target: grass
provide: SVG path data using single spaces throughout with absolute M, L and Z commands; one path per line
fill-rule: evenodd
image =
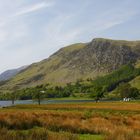
M 131 81 L 130 82 L 130 83 L 132 87 L 137 87 L 135 88 L 140 89 L 140 76 L 138 76 Z
M 53 110 L 87 110 L 87 109 L 91 110 L 95 109 L 93 110 L 100 110 L 104 111 L 106 110 L 115 111 L 119 110 L 117 111 L 127 111 L 136 112 L 136 111 L 140 112 L 140 103 L 139 101 L 129 102 L 123 102 L 119 101 L 121 102 L 108 102 L 92 103 L 93 102 L 89 103 L 76 103 L 72 102 L 72 103 L 57 104 L 53 104 L 41 105 L 42 106 L 36 105 L 18 105 L 11 108 L 22 109 L 36 109 Z
M 100 135 L 94 135 L 86 134 L 82 134 L 81 136 L 80 134 L 80 138 L 79 136 L 80 140 L 103 140 L 103 137 Z
M 89 97 L 64 97 L 62 98 L 48 98 L 48 100 L 93 100 Z
M 15 140 L 33 140 L 31 139 L 38 140 L 36 139 L 43 140 L 75 140 L 136 140 L 140 139 L 140 102 L 139 101 L 135 102 L 131 102 L 127 103 L 121 102 L 92 103 L 84 103 L 60 104 L 36 105 L 17 105 L 12 107 L 8 107 L 0 110 L 0 135 L 2 140 L 7 140 L 12 137 Z
M 74 134 L 67 132 L 62 131 L 60 132 L 56 132 L 50 131 L 44 128 L 41 128 L 37 127 L 39 128 L 35 128 L 28 130 L 17 130 L 19 131 L 11 130 L 9 131 L 6 129 L 5 128 L 1 129 L 0 133 L 2 137 L 2 140 L 7 140 L 8 137 L 11 140 L 11 139 L 18 140 L 25 139 L 30 140 L 34 139 L 35 140 L 40 140 L 44 139 L 43 140 L 47 138 L 51 140 L 88 140 L 86 139 L 91 140 L 103 140 L 103 137 L 100 135 L 83 134 Z M 1 140 L 1 136 L 0 139 Z
M 13 140 L 49 140 L 47 139 L 54 140 L 77 140 L 77 135 L 76 135 L 69 133 L 65 132 L 61 132 L 61 135 L 60 133 L 48 131 L 47 129 L 43 128 L 36 128 L 28 130 L 7 130 L 6 128 L 2 128 L 4 129 L 1 129 L 0 133 L 1 135 L 0 140 L 10 140 L 8 139 Z

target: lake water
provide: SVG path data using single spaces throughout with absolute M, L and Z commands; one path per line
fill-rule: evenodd
M 48 104 L 63 103 L 72 103 L 73 101 L 73 103 L 88 102 L 95 102 L 95 100 L 45 100 L 40 102 L 42 103 L 40 104 Z M 15 100 L 15 105 L 20 104 L 38 104 L 38 102 L 33 100 L 17 100 L 16 102 Z M 0 101 L 0 105 L 1 107 L 6 106 L 11 106 L 12 105 L 12 101 Z

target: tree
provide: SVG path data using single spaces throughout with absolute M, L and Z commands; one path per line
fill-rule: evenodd
M 130 87 L 132 86 L 128 83 L 123 83 L 122 84 L 121 83 L 117 89 L 117 90 L 120 94 L 121 99 L 122 98 L 126 98 L 124 97 L 129 98 L 137 98 L 140 94 L 139 90 L 137 88 L 133 87 Z
M 136 98 L 140 96 L 140 93 L 138 89 L 133 87 L 131 87 L 131 91 L 129 97 Z
M 12 105 L 14 105 L 15 101 L 15 92 L 12 92 L 11 95 Z
M 96 102 L 100 100 L 103 96 L 104 91 L 102 87 L 94 87 L 90 89 L 91 95 L 90 93 L 90 97 L 95 98 L 95 100 Z
M 16 91 L 18 90 L 18 86 L 14 86 L 16 87 L 13 87 L 12 91 L 13 91 L 11 94 L 12 105 L 14 105 L 16 97 Z
M 34 95 L 33 93 L 34 96 L 33 97 L 38 100 L 38 103 L 40 106 L 41 102 L 41 101 L 44 97 L 45 91 L 43 89 L 43 85 L 39 85 L 41 86 L 36 86 L 34 89 Z

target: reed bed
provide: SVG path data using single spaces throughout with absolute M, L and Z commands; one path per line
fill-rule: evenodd
M 96 103 L 84 104 L 76 104 L 42 105 L 41 106 L 35 105 L 23 105 L 2 109 L 0 111 L 0 133 L 2 140 L 10 140 L 7 138 L 11 137 L 14 140 L 25 140 L 28 138 L 36 140 L 44 140 L 48 139 L 53 140 L 53 139 L 70 140 L 81 139 L 75 136 L 78 134 L 91 134 L 102 135 L 105 140 L 140 140 L 140 113 L 139 103 L 111 103 L 110 102 L 108 106 L 107 103 L 103 103 L 95 104 Z M 61 132 L 55 135 L 48 132 L 50 131 L 54 133 Z M 41 131 L 36 130 L 35 128 L 41 128 Z M 68 133 L 62 135 L 62 131 Z M 81 108 L 84 110 L 77 110 L 77 108 Z M 69 111 L 63 109 L 67 107 Z M 21 131 L 26 131 L 26 133 L 21 133 Z M 107 111 L 104 111 L 106 107 Z M 119 106 L 122 105 L 123 107 Z
M 15 106 L 15 108 L 20 109 L 37 109 L 35 110 L 39 109 L 40 111 L 40 109 L 49 110 L 58 110 L 62 109 L 66 110 L 70 110 L 74 109 L 75 110 L 92 109 L 99 109 L 106 110 L 110 109 L 115 111 L 117 110 L 122 111 L 126 110 L 127 111 L 140 111 L 140 102 L 123 102 L 119 101 L 121 102 L 108 102 L 92 103 L 93 102 L 89 103 L 74 103 L 58 104 L 54 104 L 40 105 L 42 106 L 38 105 L 21 105 Z

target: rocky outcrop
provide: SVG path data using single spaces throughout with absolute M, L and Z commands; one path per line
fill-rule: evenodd
M 60 84 L 65 84 L 69 82 L 73 82 L 77 80 L 78 79 L 95 78 L 98 76 L 104 75 L 109 73 L 117 69 L 123 65 L 130 63 L 135 63 L 140 57 L 140 41 L 133 41 L 113 40 L 100 38 L 96 38 L 91 41 L 92 42 L 86 43 L 81 43 L 70 45 L 72 46 L 65 47 L 61 49 L 48 58 L 42 61 L 31 65 L 27 68 L 19 73 L 10 80 L 4 85 L 3 84 L 0 88 L 4 89 L 4 88 L 8 89 L 10 86 L 11 90 L 14 86 L 19 86 L 19 88 L 30 86 L 35 86 L 39 84 L 50 83 L 52 83 L 56 85 Z

